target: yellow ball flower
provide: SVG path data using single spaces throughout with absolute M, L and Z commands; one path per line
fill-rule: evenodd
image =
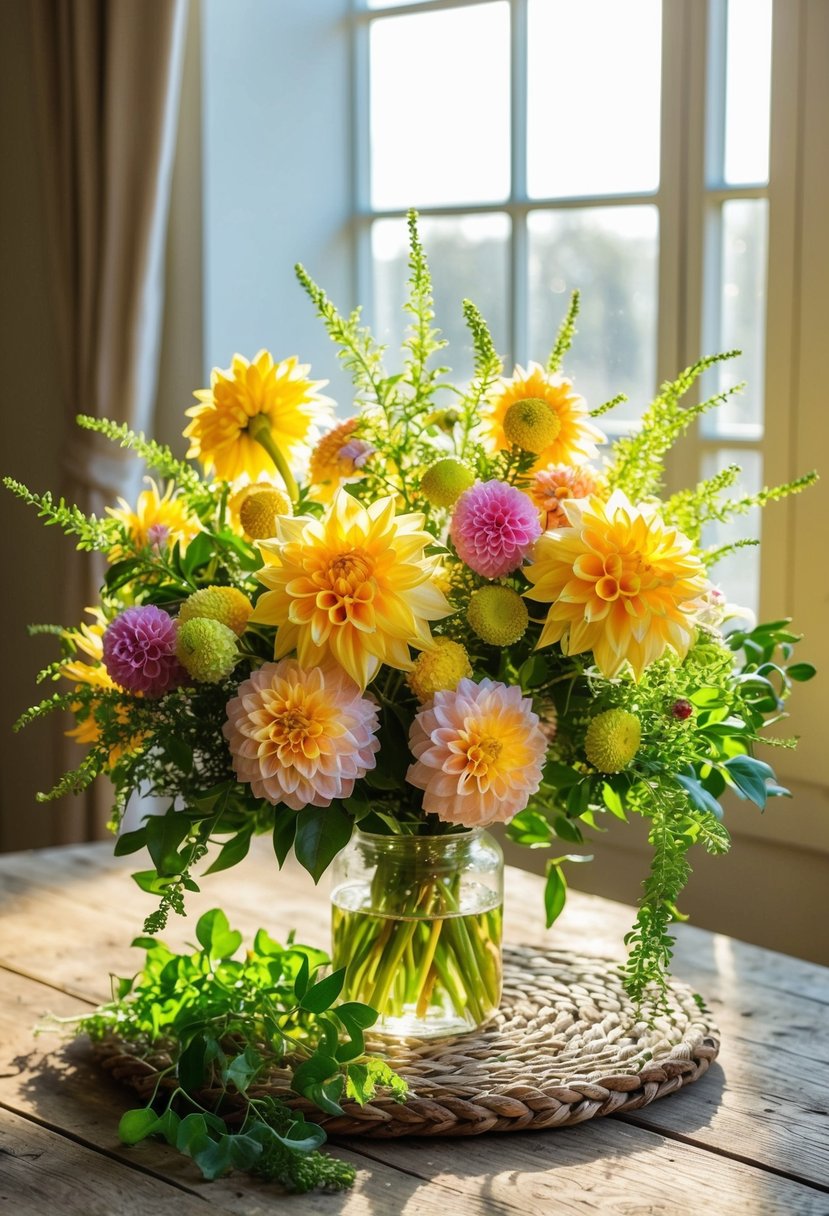
M 589 724 L 585 741 L 585 751 L 588 761 L 600 772 L 611 774 L 619 772 L 628 767 L 639 749 L 641 738 L 641 723 L 635 715 L 621 708 L 615 708 L 596 715 Z
M 555 441 L 561 429 L 561 420 L 547 402 L 539 398 L 525 398 L 514 402 L 508 407 L 504 416 L 503 425 L 505 437 L 509 442 L 530 453 L 539 453 L 550 447 Z
M 538 644 L 540 648 L 558 642 L 566 655 L 590 651 L 604 676 L 615 677 L 629 661 L 637 680 L 645 669 L 670 649 L 683 659 L 696 633 L 696 622 L 708 585 L 705 569 L 690 540 L 676 529 L 667 528 L 653 508 L 633 506 L 619 490 L 606 503 L 598 497 L 565 501 L 561 504 L 571 526 L 545 533 L 535 544 L 532 563 L 523 570 L 532 586 L 525 594 L 528 599 L 551 604 Z
M 251 362 L 239 355 L 234 355 L 230 369 L 213 369 L 210 388 L 196 391 L 197 405 L 185 411 L 192 419 L 183 433 L 191 442 L 186 456 L 198 458 L 207 472 L 214 470 L 217 478 L 231 482 L 246 474 L 252 479 L 277 471 L 276 461 L 250 433 L 251 423 L 261 415 L 268 424 L 271 440 L 289 466 L 295 464 L 315 437 L 315 425 L 329 420 L 333 401 L 317 392 L 328 382 L 307 379 L 308 365 L 301 365 L 293 356 L 276 364 L 270 352 L 262 350 Z
M 423 652 L 418 656 L 408 677 L 408 684 L 420 702 L 427 702 L 438 691 L 454 690 L 462 678 L 471 678 L 472 670 L 467 652 L 461 644 L 445 637 L 437 637 L 434 648 Z
M 526 370 L 517 365 L 512 377 L 500 379 L 481 419 L 482 436 L 490 451 L 507 450 L 512 445 L 503 428 L 507 413 L 513 404 L 531 399 L 545 402 L 559 423 L 555 438 L 539 452 L 533 466 L 533 472 L 554 463 L 579 465 L 598 456 L 597 444 L 605 442 L 606 437 L 590 420 L 583 398 L 575 392 L 571 381 L 556 374 L 548 374 L 539 364 L 531 362 Z
M 526 631 L 529 619 L 527 607 L 520 595 L 509 586 L 491 585 L 476 590 L 471 596 L 467 612 L 467 620 L 474 632 L 487 644 L 499 646 L 508 646 L 518 641 Z
M 475 479 L 474 471 L 464 462 L 454 457 L 446 457 L 437 461 L 426 470 L 422 478 L 420 488 L 424 497 L 431 505 L 441 508 L 451 508 L 462 493 L 472 485 Z
M 244 632 L 253 609 L 251 601 L 238 588 L 215 585 L 200 589 L 192 594 L 181 606 L 178 619 L 181 624 L 196 618 L 217 620 L 233 631 L 236 636 L 240 636 Z
M 239 532 L 251 540 L 272 538 L 275 533 L 274 517 L 285 514 L 290 515 L 294 512 L 291 501 L 285 492 L 268 480 L 264 479 L 241 486 L 231 495 L 228 504 L 230 521 L 235 531 Z M 248 501 L 256 499 L 255 506 L 247 508 Z M 257 531 L 250 531 L 246 524 L 253 526 Z M 269 526 L 272 530 L 266 531 Z
M 277 519 L 277 538 L 258 543 L 266 563 L 257 575 L 267 589 L 258 599 L 252 621 L 277 627 L 274 657 L 278 660 L 295 651 L 304 670 L 332 659 L 363 689 L 383 664 L 408 672 L 412 665 L 409 648 L 427 649 L 432 643 L 428 622 L 446 617 L 452 608 L 431 580 L 440 558 L 424 553 L 435 539 L 423 529 L 423 515 L 416 513 L 397 515 L 393 497 L 379 498 L 366 508 L 342 488 L 320 520 L 308 516 Z

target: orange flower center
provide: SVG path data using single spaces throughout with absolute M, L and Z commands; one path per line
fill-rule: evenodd
M 501 741 L 491 736 L 479 737 L 473 732 L 468 739 L 466 749 L 467 767 L 466 771 L 473 776 L 486 776 L 492 766 L 497 760 L 501 753 L 503 745 Z
M 332 625 L 342 625 L 354 620 L 355 608 L 359 617 L 359 606 L 371 604 L 375 597 L 374 562 L 364 550 L 358 548 L 337 554 L 311 575 L 311 581 L 319 589 L 315 601 L 317 609 L 327 613 Z
M 275 750 L 281 762 L 290 764 L 294 757 L 302 755 L 309 759 L 315 759 L 321 754 L 317 741 L 325 732 L 325 726 L 323 721 L 305 708 L 284 701 L 279 705 L 271 707 L 272 717 L 264 731 L 259 732 L 260 741 L 266 744 L 268 753 Z
M 580 556 L 574 564 L 574 572 L 578 577 L 594 584 L 594 593 L 601 601 L 612 602 L 620 598 L 635 598 L 641 591 L 652 589 L 660 581 L 653 577 L 653 568 L 639 553 L 623 554 L 613 552 L 603 558 L 593 552 Z

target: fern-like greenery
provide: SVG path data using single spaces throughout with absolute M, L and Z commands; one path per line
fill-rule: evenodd
M 701 359 L 686 369 L 675 380 L 664 382 L 654 400 L 645 413 L 635 434 L 616 441 L 613 452 L 613 461 L 608 471 L 608 482 L 611 489 L 623 488 L 630 501 L 639 501 L 659 493 L 664 483 L 664 456 L 694 421 L 710 410 L 723 404 L 735 393 L 741 391 L 742 385 L 736 385 L 712 396 L 698 405 L 682 406 L 681 401 L 703 373 L 722 362 L 736 357 L 740 352 L 732 351 Z
M 569 307 L 559 328 L 554 344 L 547 361 L 546 369 L 548 373 L 554 374 L 560 371 L 565 356 L 571 347 L 576 333 L 576 321 L 580 308 L 580 296 L 578 290 L 572 292 Z
M 34 507 L 47 526 L 57 525 L 67 534 L 77 538 L 76 547 L 80 550 L 105 552 L 111 549 L 119 534 L 119 526 L 115 520 L 97 518 L 94 514 L 86 515 L 75 505 L 67 504 L 64 498 L 56 500 L 49 490 L 41 495 L 30 490 L 24 485 L 13 478 L 5 476 L 2 484 L 24 502 Z

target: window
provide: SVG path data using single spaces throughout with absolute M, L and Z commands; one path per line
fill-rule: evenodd
M 402 338 L 402 285 L 406 275 L 405 209 L 416 205 L 433 270 L 438 320 L 450 342 L 456 377 L 471 371 L 471 352 L 459 310 L 465 294 L 481 306 L 507 364 L 544 359 L 574 286 L 583 290 L 579 332 L 567 369 L 592 405 L 625 391 L 629 401 L 602 420 L 611 435 L 635 426 L 658 383 L 703 353 L 740 347 L 744 355 L 712 374 L 704 388 L 714 394 L 745 378 L 750 389 L 707 417 L 671 470 L 677 482 L 692 482 L 732 462 L 742 465 L 742 487 L 758 489 L 762 478 L 772 0 L 717 0 L 664 4 L 656 0 L 482 0 L 478 3 L 430 0 L 402 5 L 373 0 L 352 15 L 356 61 L 354 131 L 358 150 L 355 189 L 358 277 L 368 316 L 383 339 L 396 345 Z M 744 549 L 716 570 L 735 601 L 757 608 L 760 572 L 756 550 Z M 759 520 L 751 518 L 709 533 L 711 545 L 758 532 Z

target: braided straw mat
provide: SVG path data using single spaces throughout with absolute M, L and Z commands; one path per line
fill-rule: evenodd
M 363 1106 L 345 1102 L 342 1116 L 328 1116 L 289 1089 L 290 1071 L 273 1069 L 265 1083 L 251 1087 L 251 1096 L 274 1095 L 324 1126 L 328 1135 L 391 1138 L 405 1135 L 454 1136 L 567 1126 L 605 1115 L 636 1110 L 699 1079 L 719 1051 L 719 1032 L 686 985 L 670 982 L 670 1012 L 654 1014 L 647 1006 L 637 1010 L 624 990 L 618 964 L 606 960 L 524 946 L 504 949 L 504 991 L 500 1011 L 488 1025 L 475 1033 L 442 1040 L 372 1040 L 370 1050 L 385 1057 L 407 1080 L 410 1093 L 403 1103 L 382 1096 Z M 101 1065 L 149 1099 L 159 1070 L 171 1064 L 169 1055 L 111 1037 L 93 1047 Z M 204 1105 L 209 1106 L 220 1094 L 204 1091 Z

